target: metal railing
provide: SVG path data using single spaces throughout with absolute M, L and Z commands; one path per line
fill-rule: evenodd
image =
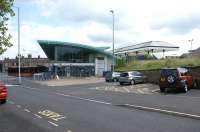
M 37 73 L 33 74 L 33 80 L 37 80 L 40 81 L 45 80 L 49 80 L 53 79 L 53 77 L 50 72 L 40 72 L 42 73 Z

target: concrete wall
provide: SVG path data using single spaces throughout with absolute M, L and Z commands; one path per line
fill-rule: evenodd
M 145 75 L 147 76 L 147 82 L 150 83 L 154 83 L 158 84 L 160 75 L 160 69 L 157 69 L 153 70 L 143 70 L 139 71 L 141 72 Z M 188 68 L 191 69 L 191 73 L 197 77 L 197 80 L 200 87 L 200 66 L 196 67 L 192 67 Z

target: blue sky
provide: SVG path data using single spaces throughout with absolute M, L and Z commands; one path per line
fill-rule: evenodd
M 126 45 L 140 43 L 147 41 L 165 41 L 181 47 L 180 51 L 170 54 L 181 54 L 188 51 L 190 47 L 189 39 L 194 39 L 193 44 L 193 49 L 198 48 L 200 43 L 200 17 L 199 19 L 200 9 L 199 7 L 200 3 L 196 0 L 150 0 L 152 1 L 142 0 L 138 1 L 134 0 L 76 0 L 16 0 L 14 5 L 20 7 L 21 28 L 21 53 L 25 56 L 30 53 L 35 57 L 39 55 L 45 57 L 43 52 L 37 42 L 38 39 L 63 41 L 86 44 L 93 46 L 112 46 L 112 17 L 110 11 L 111 9 L 115 11 L 115 44 L 117 48 Z M 16 11 L 16 16 L 10 19 L 9 24 L 9 31 L 13 37 L 12 39 L 13 47 L 8 49 L 2 57 L 7 57 L 14 58 L 17 54 L 17 14 L 16 9 L 12 8 Z

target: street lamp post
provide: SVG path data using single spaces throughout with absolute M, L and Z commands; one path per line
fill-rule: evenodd
M 113 48 L 112 55 L 113 53 L 112 66 L 112 70 L 114 73 L 114 58 L 115 60 L 114 55 L 115 57 L 114 52 L 114 11 L 112 10 L 109 11 L 112 13 L 113 21 L 113 41 L 112 39 L 113 43 Z
M 188 40 L 191 44 L 191 53 L 192 51 L 192 44 L 194 40 L 195 39 L 190 39 L 192 40 Z
M 21 69 L 20 66 L 21 68 L 20 56 L 21 58 L 20 53 L 20 8 L 15 6 L 13 7 L 17 8 L 18 16 L 18 83 L 21 84 Z

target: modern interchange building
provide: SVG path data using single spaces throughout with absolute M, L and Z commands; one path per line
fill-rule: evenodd
M 102 76 L 104 71 L 109 71 L 111 70 L 112 62 L 112 54 L 106 51 L 109 47 L 94 47 L 81 44 L 65 42 L 56 41 L 38 40 L 38 42 L 41 47 L 50 61 L 49 68 L 49 70 L 52 74 L 60 76 L 68 76 L 66 77 L 75 76 L 81 76 L 79 77 L 86 76 L 94 76 L 94 75 L 98 76 Z

